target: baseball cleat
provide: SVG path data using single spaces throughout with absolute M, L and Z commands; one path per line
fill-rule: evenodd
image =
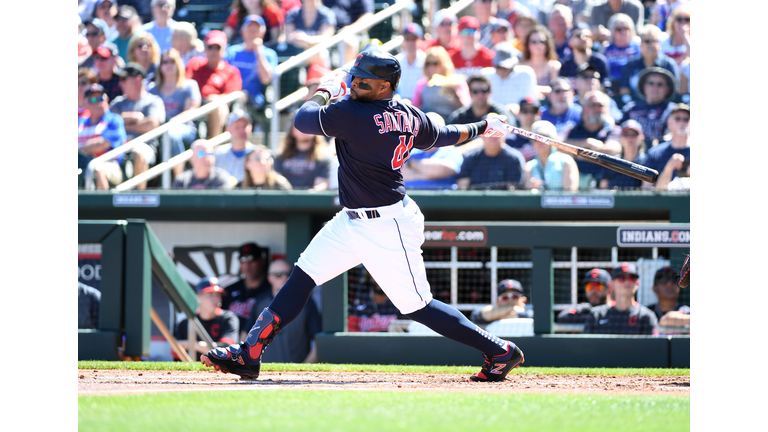
M 201 363 L 208 367 L 212 367 L 216 370 L 221 372 L 235 374 L 247 379 L 257 379 L 260 371 L 260 361 L 257 361 L 255 365 L 251 365 L 251 359 L 248 357 L 247 350 L 242 349 L 241 344 L 234 344 L 224 348 L 216 348 L 201 356 Z
M 508 373 L 514 368 L 518 368 L 521 363 L 524 363 L 524 356 L 522 351 L 515 345 L 513 350 L 508 349 L 514 344 L 509 343 L 506 353 L 496 356 L 488 356 L 484 354 L 485 361 L 481 370 L 469 378 L 473 381 L 482 382 L 496 382 L 504 380 Z

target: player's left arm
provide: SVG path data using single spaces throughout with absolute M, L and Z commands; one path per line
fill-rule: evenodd
M 489 115 L 487 119 L 478 122 L 465 124 L 454 124 L 443 126 L 438 128 L 438 135 L 434 143 L 431 147 L 441 147 L 465 143 L 481 135 L 486 136 L 504 136 L 511 132 L 511 128 L 506 122 L 505 116 L 501 116 Z

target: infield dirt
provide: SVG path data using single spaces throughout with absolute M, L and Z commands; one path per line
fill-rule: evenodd
M 78 369 L 78 395 L 118 394 L 187 391 L 232 390 L 307 389 L 324 390 L 427 391 L 485 392 L 518 392 L 636 395 L 690 395 L 690 376 L 647 376 L 643 375 L 621 376 L 579 375 L 524 375 L 510 374 L 505 381 L 497 383 L 476 383 L 469 380 L 469 375 L 461 374 L 338 372 L 265 372 L 256 380 L 240 380 L 238 376 L 211 371 L 147 371 Z

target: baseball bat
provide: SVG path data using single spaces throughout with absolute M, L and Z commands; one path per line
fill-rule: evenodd
M 580 156 L 591 162 L 605 167 L 612 170 L 646 182 L 651 183 L 655 183 L 658 177 L 659 173 L 655 170 L 620 158 L 595 151 L 589 150 L 540 135 L 509 125 L 512 131 L 517 134 L 554 147 L 573 156 Z

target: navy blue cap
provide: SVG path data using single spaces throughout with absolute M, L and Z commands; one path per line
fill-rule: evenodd
M 616 278 L 623 275 L 632 275 L 638 277 L 640 277 L 635 264 L 627 262 L 623 262 L 618 266 L 614 268 L 611 273 L 612 278 Z
M 206 293 L 210 292 L 223 293 L 226 291 L 221 287 L 219 285 L 218 278 L 214 277 L 207 277 L 200 280 L 196 286 L 195 291 L 198 294 Z
M 516 291 L 522 294 L 523 290 L 521 283 L 519 281 L 512 279 L 505 279 L 498 284 L 498 289 L 497 291 L 499 295 L 507 291 Z
M 595 268 L 588 271 L 584 276 L 583 283 L 598 282 L 603 284 L 608 285 L 612 279 L 608 272 L 602 269 Z
M 409 35 L 414 35 L 420 37 L 418 38 L 423 38 L 424 34 L 422 28 L 416 23 L 409 23 L 408 26 L 407 24 L 402 32 L 402 36 Z
M 265 27 L 265 23 L 262 17 L 256 14 L 253 14 L 246 16 L 241 26 L 241 29 L 253 22 L 255 22 L 261 26 L 262 28 Z
M 666 275 L 668 275 L 672 277 L 672 278 L 676 278 L 680 274 L 676 270 L 669 266 L 664 266 L 656 271 L 654 278 L 654 282 L 660 278 Z

